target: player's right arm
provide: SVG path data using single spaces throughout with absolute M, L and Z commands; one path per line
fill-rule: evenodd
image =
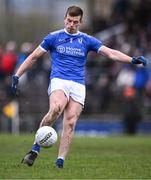
M 37 47 L 26 59 L 21 65 L 15 74 L 15 76 L 19 77 L 18 78 L 22 76 L 23 73 L 24 75 L 24 71 L 25 72 L 32 67 L 35 62 L 36 62 L 38 58 L 42 56 L 45 52 L 46 51 L 44 51 L 39 47 Z
M 36 62 L 38 58 L 42 56 L 45 52 L 42 48 L 38 47 L 25 59 L 25 60 L 21 65 L 17 71 L 16 74 L 12 76 L 12 82 L 11 89 L 13 94 L 16 95 L 19 81 L 19 79 L 24 73 L 25 72 L 32 67 L 35 62 Z

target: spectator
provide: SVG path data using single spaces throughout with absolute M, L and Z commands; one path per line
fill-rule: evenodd
M 17 56 L 15 51 L 16 49 L 16 43 L 13 41 L 11 41 L 7 43 L 6 48 L 6 52 L 3 53 L 1 63 L 1 71 L 4 77 L 8 76 L 9 75 L 13 74 L 15 67 L 17 59 Z
M 137 93 L 135 88 L 126 86 L 123 91 L 123 119 L 125 126 L 125 133 L 132 135 L 136 134 L 137 132 L 137 127 L 138 123 L 142 120 L 142 114 L 141 107 L 139 101 L 139 97 L 138 99 Z

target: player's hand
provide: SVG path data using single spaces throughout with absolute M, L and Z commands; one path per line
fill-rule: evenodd
M 133 57 L 131 62 L 133 63 L 131 64 L 143 64 L 145 67 L 147 65 L 147 61 L 149 61 L 143 56 L 139 56 L 137 57 Z
M 19 78 L 18 76 L 13 75 L 12 77 L 12 81 L 11 90 L 14 95 L 16 95 L 18 86 Z

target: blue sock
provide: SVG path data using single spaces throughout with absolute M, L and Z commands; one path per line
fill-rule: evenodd
M 57 167 L 62 168 L 63 168 L 64 163 L 64 159 L 58 158 L 55 163 Z
M 37 153 L 41 152 L 40 151 L 40 146 L 36 143 L 34 143 L 32 147 L 32 151 L 33 151 Z

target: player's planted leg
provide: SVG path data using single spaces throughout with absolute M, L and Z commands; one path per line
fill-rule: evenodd
M 60 141 L 60 145 L 59 150 L 58 157 L 55 163 L 56 167 L 61 168 L 63 168 L 64 162 L 67 155 L 69 151 L 69 150 L 72 140 L 74 133 L 74 131 L 77 120 L 79 117 L 81 113 L 82 109 L 82 105 L 77 102 L 75 102 L 71 97 L 67 106 L 64 111 L 63 128 L 63 129 Z

